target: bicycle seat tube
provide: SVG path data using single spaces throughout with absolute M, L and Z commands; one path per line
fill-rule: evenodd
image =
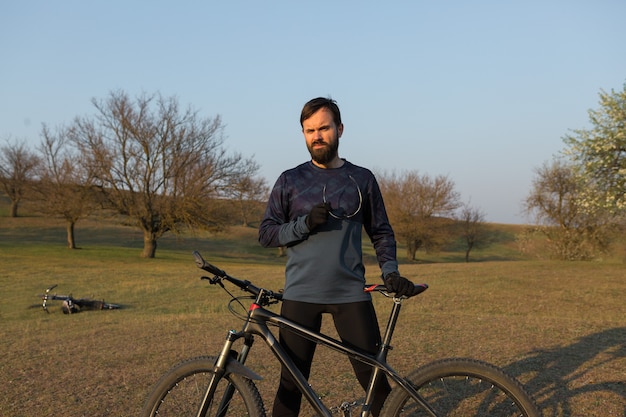
M 392 349 L 391 342 L 399 316 L 403 299 L 394 297 L 394 302 L 382 341 L 377 357 L 379 362 L 386 363 L 386 358 L 389 350 Z M 402 378 L 396 379 L 394 374 L 390 374 L 397 384 L 403 387 L 416 402 L 423 407 L 426 412 L 432 416 L 437 416 L 434 410 L 410 384 Z M 380 368 L 374 368 L 366 394 L 366 399 L 365 404 L 370 404 L 373 399 L 373 388 L 381 372 Z

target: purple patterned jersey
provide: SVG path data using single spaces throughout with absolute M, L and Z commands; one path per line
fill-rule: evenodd
M 259 231 L 259 242 L 265 247 L 285 246 L 287 250 L 286 276 L 284 298 L 290 300 L 326 304 L 366 301 L 371 297 L 363 291 L 365 268 L 362 257 L 362 229 L 366 231 L 375 250 L 379 266 L 383 274 L 398 270 L 395 238 L 387 216 L 379 186 L 371 171 L 346 161 L 339 169 L 321 169 L 309 161 L 282 173 L 273 187 Z M 305 220 L 312 207 L 323 202 L 329 202 L 331 207 L 328 221 L 310 233 Z

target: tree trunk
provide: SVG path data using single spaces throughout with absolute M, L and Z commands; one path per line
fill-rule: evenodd
M 17 201 L 11 201 L 10 212 L 10 217 L 14 218 L 18 217 L 18 210 L 19 202 Z
M 152 233 L 148 231 L 144 231 L 144 244 L 143 251 L 141 255 L 142 258 L 154 258 L 156 253 L 157 245 L 157 240 L 156 236 Z
M 68 220 L 66 228 L 67 232 L 67 240 L 68 248 L 71 249 L 76 249 L 74 231 L 75 223 L 74 221 L 70 221 Z
M 420 241 L 418 240 L 412 240 L 407 243 L 407 250 L 406 248 L 407 257 L 409 260 L 414 261 L 416 260 L 416 253 L 419 249 L 421 245 Z
M 243 202 L 242 201 L 240 206 L 242 218 L 243 221 L 242 224 L 243 227 L 248 227 L 248 219 L 246 213 L 246 208 Z
M 472 243 L 471 243 L 469 243 L 465 252 L 465 262 L 467 263 L 469 262 L 470 254 L 471 249 L 472 251 L 473 245 Z
M 411 242 L 408 242 L 406 248 L 406 255 L 409 260 L 413 260 L 412 257 L 413 252 L 412 250 L 412 246 Z

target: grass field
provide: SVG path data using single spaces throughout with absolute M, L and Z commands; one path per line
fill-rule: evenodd
M 79 416 L 136 416 L 153 383 L 171 366 L 185 357 L 217 353 L 228 329 L 239 327 L 239 321 L 227 312 L 225 293 L 201 280 L 190 253 L 194 249 L 231 274 L 277 290 L 282 284 L 284 259 L 276 256 L 278 252 L 258 247 L 255 229 L 235 228 L 222 235 L 202 235 L 177 239 L 169 236 L 160 241 L 156 259 L 140 259 L 142 236 L 133 229 L 95 220 L 79 223 L 75 233 L 80 250 L 65 250 L 64 225 L 35 217 L 0 218 L 0 324 L 1 381 L 0 416 L 68 415 Z M 455 356 L 473 357 L 496 363 L 521 380 L 535 397 L 544 416 L 626 416 L 626 264 L 618 261 L 592 262 L 554 262 L 523 259 L 506 243 L 472 253 L 475 262 L 464 263 L 462 253 L 428 255 L 427 262 L 409 263 L 401 258 L 401 272 L 431 285 L 428 291 L 405 304 L 389 361 L 402 374 L 433 359 Z M 331 406 L 358 395 L 347 360 L 325 350 L 318 350 L 311 383 Z M 124 305 L 123 310 L 88 312 L 70 316 L 62 315 L 58 301 L 46 315 L 35 296 L 54 283 L 59 293 L 70 292 L 77 296 L 91 296 Z M 268 409 L 271 405 L 278 367 L 269 359 L 269 350 L 258 342 L 248 365 L 266 378 L 258 384 Z M 382 325 L 391 306 L 384 297 L 374 297 Z M 378 271 L 368 251 L 368 278 L 374 282 Z M 325 326 L 332 335 L 332 326 L 325 321 Z

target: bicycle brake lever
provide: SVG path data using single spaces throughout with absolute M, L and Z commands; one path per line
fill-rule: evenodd
M 215 276 L 211 278 L 206 276 L 203 276 L 202 275 L 201 280 L 207 280 L 212 285 L 218 284 L 219 285 L 222 287 L 224 287 L 222 280 L 218 275 Z

